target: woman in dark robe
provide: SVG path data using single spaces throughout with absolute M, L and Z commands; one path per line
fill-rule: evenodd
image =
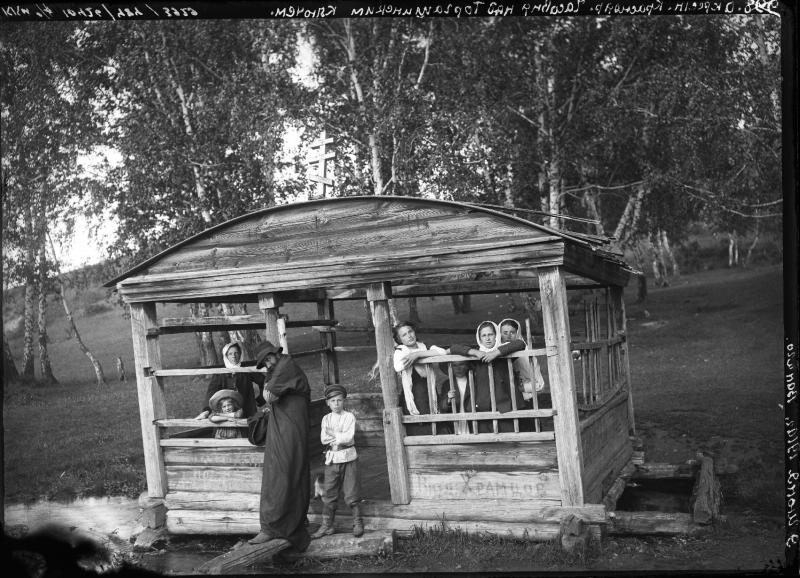
M 514 339 L 506 343 L 500 344 L 499 328 L 494 322 L 484 321 L 478 327 L 476 333 L 477 347 L 457 344 L 450 347 L 451 354 L 475 357 L 483 362 L 474 364 L 475 412 L 488 412 L 492 411 L 489 377 L 490 366 L 492 370 L 495 396 L 495 407 L 497 412 L 504 413 L 513 410 L 511 397 L 508 365 L 505 359 L 498 359 L 498 357 L 526 349 L 523 340 Z M 513 420 L 498 420 L 498 432 L 514 432 Z M 492 433 L 493 429 L 491 420 L 478 421 L 478 433 Z M 524 407 L 521 392 L 515 388 L 515 400 L 519 409 Z
M 281 349 L 266 341 L 260 344 L 256 356 L 257 368 L 267 367 L 267 380 L 264 390 L 264 396 L 271 408 L 267 425 L 260 505 L 260 533 L 249 541 L 252 545 L 262 543 L 277 538 L 285 538 L 299 551 L 305 551 L 311 539 L 306 527 L 307 514 L 311 494 L 310 468 L 308 448 L 310 387 L 306 376 L 291 357 L 281 353 Z

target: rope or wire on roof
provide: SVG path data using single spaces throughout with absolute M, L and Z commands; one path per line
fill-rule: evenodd
M 491 208 L 501 210 L 534 214 L 545 216 L 556 217 L 562 219 L 592 224 L 599 224 L 599 221 L 595 219 L 590 219 L 582 218 L 536 210 L 526 209 L 481 203 L 464 203 L 487 208 Z

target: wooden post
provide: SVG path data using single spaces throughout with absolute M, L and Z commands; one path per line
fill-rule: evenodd
M 276 294 L 272 293 L 263 293 L 258 295 L 259 303 L 259 308 L 264 312 L 266 331 L 266 338 L 274 345 L 281 346 L 281 336 L 278 322 L 279 316 L 279 309 L 282 304 L 280 297 Z
M 548 365 L 553 406 L 557 413 L 554 417 L 554 425 L 562 502 L 562 506 L 582 506 L 584 502 L 582 477 L 583 473 L 583 461 L 570 342 L 570 332 L 567 297 L 565 283 L 561 270 L 556 267 L 538 268 L 538 273 Z
M 320 352 L 320 360 L 322 368 L 323 382 L 327 385 L 334 383 L 339 383 L 338 361 L 335 349 L 336 343 L 336 331 L 332 328 L 325 328 L 325 330 L 320 332 L 320 341 L 321 347 L 326 351 Z M 330 320 L 334 319 L 334 307 L 333 300 L 328 298 L 324 298 L 317 301 L 317 309 L 318 317 L 322 319 Z
M 626 313 L 622 287 L 611 287 L 611 297 L 615 307 L 620 316 L 620 320 L 619 327 L 624 339 L 620 345 L 623 359 L 621 370 L 624 375 L 624 379 L 628 392 L 628 409 L 629 429 L 632 435 L 636 435 L 634 415 L 634 411 L 632 391 L 632 385 L 630 372 L 629 353 L 627 333 Z
M 367 286 L 367 299 L 372 305 L 376 345 L 384 407 L 383 415 L 388 474 L 392 503 L 397 505 L 410 503 L 410 491 L 407 458 L 403 444 L 405 432 L 402 423 L 402 411 L 399 405 L 396 377 L 393 364 L 394 343 L 390 319 L 388 300 L 391 296 L 391 285 L 387 283 L 377 283 Z
M 157 334 L 148 335 L 148 329 L 157 328 L 156 303 L 132 303 L 130 307 L 133 347 L 145 466 L 148 498 L 162 498 L 166 496 L 167 484 L 164 460 L 160 445 L 160 432 L 153 420 L 165 419 L 167 415 L 163 391 L 158 380 L 150 375 L 151 370 L 162 369 Z
M 290 354 L 288 343 L 286 329 L 287 315 L 278 315 L 277 322 L 277 327 L 279 339 L 279 344 L 283 351 L 283 353 Z

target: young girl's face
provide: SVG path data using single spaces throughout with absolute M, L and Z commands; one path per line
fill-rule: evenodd
M 226 399 L 221 400 L 220 405 L 221 411 L 225 413 L 236 412 L 236 406 L 235 401 L 229 398 L 224 398 Z
M 517 332 L 516 328 L 512 325 L 506 324 L 501 327 L 501 339 L 502 343 L 507 343 L 517 338 Z
M 230 347 L 226 352 L 226 356 L 229 361 L 233 363 L 238 363 L 241 357 L 241 352 L 238 346 L 234 347 Z
M 343 395 L 339 394 L 326 400 L 327 404 L 333 413 L 341 413 L 344 408 L 344 401 L 345 399 Z
M 416 337 L 415 332 L 413 328 L 409 326 L 402 326 L 398 331 L 398 336 L 402 344 L 410 347 L 416 345 Z
M 493 327 L 487 326 L 480 330 L 479 335 L 480 342 L 484 347 L 491 348 L 495 346 L 496 340 L 496 333 Z

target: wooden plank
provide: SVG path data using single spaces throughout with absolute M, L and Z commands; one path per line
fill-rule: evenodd
M 298 263 L 293 270 L 272 265 L 270 261 L 254 271 L 246 272 L 239 269 L 203 271 L 203 284 L 196 283 L 197 271 L 183 277 L 173 274 L 160 278 L 151 275 L 128 278 L 118 284 L 117 289 L 126 302 L 158 301 L 163 302 L 195 300 L 228 300 L 234 295 L 255 294 L 267 291 L 286 291 L 334 287 L 343 287 L 404 279 L 410 277 L 435 279 L 448 271 L 483 272 L 489 267 L 505 266 L 512 270 L 520 270 L 561 265 L 561 250 L 559 244 L 543 247 L 541 251 L 532 252 L 528 247 L 501 248 L 495 244 L 484 247 L 475 247 L 473 252 L 455 251 L 439 255 L 433 254 L 428 250 L 412 256 L 388 255 L 367 255 L 354 259 L 346 259 L 338 262 L 328 259 L 322 264 Z
M 472 534 L 488 534 L 534 541 L 546 541 L 556 539 L 559 534 L 559 524 L 555 523 L 488 521 L 459 521 L 378 517 L 365 517 L 363 519 L 367 533 L 378 530 L 394 530 L 411 532 L 415 527 L 459 530 Z M 166 526 L 169 532 L 176 535 L 197 534 L 224 534 L 231 535 L 256 533 L 259 529 L 258 512 L 246 512 L 187 510 L 169 510 L 167 514 Z M 334 525 L 338 533 L 350 532 L 352 528 L 352 517 L 337 514 Z M 318 523 L 322 520 L 320 514 L 313 514 L 308 516 L 311 523 Z
M 336 346 L 332 349 L 338 353 L 343 353 L 356 352 L 367 351 L 372 352 L 376 351 L 376 347 L 372 345 L 352 345 L 350 346 Z
M 140 418 L 148 496 L 159 499 L 165 495 L 167 486 L 163 457 L 160 446 L 160 431 L 153 421 L 167 417 L 166 405 L 161 384 L 149 373 L 151 369 L 160 369 L 161 362 L 157 336 L 147 336 L 148 330 L 157 326 L 156 306 L 154 302 L 143 304 L 132 304 L 130 308 L 133 348 Z
M 245 373 L 259 373 L 263 374 L 267 371 L 257 369 L 253 366 L 247 366 L 245 367 L 235 367 L 231 368 L 221 367 L 190 368 L 182 369 L 158 369 L 153 371 L 152 375 L 159 377 L 192 376 L 200 376 L 220 374 Z
M 609 523 L 606 529 L 609 535 L 649 535 L 664 536 L 689 535 L 697 532 L 698 528 L 693 522 L 690 514 L 682 513 L 671 513 L 650 511 L 636 512 L 628 512 L 618 510 L 609 514 Z
M 585 470 L 585 491 L 586 499 L 595 502 L 601 502 L 603 498 L 609 490 L 620 473 L 632 459 L 632 450 L 630 445 L 622 445 L 612 456 L 610 450 L 605 454 L 611 456 L 604 460 L 597 460 L 591 469 Z
M 226 421 L 217 423 L 207 419 L 198 420 L 193 418 L 172 418 L 168 419 L 163 419 L 155 420 L 154 424 L 160 427 L 166 428 L 183 427 L 247 427 L 247 420 L 242 418 L 230 418 Z
M 228 574 L 238 572 L 247 567 L 270 559 L 276 554 L 290 547 L 291 543 L 285 539 L 279 538 L 260 544 L 254 545 L 246 543 L 201 565 L 198 569 L 198 574 Z
M 545 418 L 557 415 L 557 411 L 549 409 L 531 410 L 515 410 L 504 412 L 468 412 L 452 414 L 434 414 L 404 415 L 402 419 L 403 423 L 424 423 L 456 421 L 465 419 L 469 420 L 482 419 L 495 419 L 500 418 L 504 419 L 519 418 Z
M 627 406 L 622 398 L 614 405 L 604 412 L 586 428 L 582 432 L 581 444 L 584 457 L 584 474 L 591 482 L 593 476 L 602 469 L 605 463 L 616 455 L 622 447 L 628 447 L 632 449 L 632 445 L 628 435 Z
M 389 501 L 365 500 L 362 504 L 363 516 L 375 518 L 390 518 L 435 521 L 443 518 L 455 521 L 489 521 L 558 523 L 566 516 L 574 514 L 588 523 L 604 523 L 606 519 L 606 507 L 600 504 L 587 504 L 582 507 L 561 507 L 559 500 L 545 499 L 539 500 L 511 501 L 504 499 L 488 499 L 472 503 L 462 500 L 430 500 L 416 499 L 407 505 L 393 505 Z M 200 492 L 178 491 L 168 493 L 164 501 L 169 510 L 182 510 L 244 512 L 259 513 L 260 493 L 226 492 Z M 310 518 L 322 512 L 321 500 L 312 500 L 309 509 Z M 351 511 L 342 505 L 337 514 L 347 517 Z
M 161 447 L 192 447 L 201 448 L 205 447 L 210 448 L 252 448 L 256 447 L 245 438 L 222 439 L 206 438 L 174 438 L 161 439 L 160 444 Z
M 609 512 L 615 510 L 617 501 L 624 491 L 632 474 L 636 471 L 636 466 L 631 462 L 629 462 L 622 470 L 611 486 L 608 492 L 603 498 L 602 502 Z
M 464 471 L 440 471 L 432 469 L 409 469 L 410 487 L 412 498 L 433 500 L 446 499 L 480 500 L 489 499 L 525 500 L 532 499 L 549 499 L 556 500 L 561 497 L 558 470 L 542 472 L 525 471 L 507 472 L 468 470 Z
M 166 466 L 167 486 L 170 491 L 198 491 L 205 492 L 218 490 L 236 492 L 260 492 L 263 467 L 221 466 L 173 466 Z
M 628 391 L 620 391 L 611 398 L 610 398 L 599 408 L 595 410 L 588 416 L 580 421 L 580 428 L 582 432 L 592 427 L 596 422 L 605 418 L 608 413 L 616 409 L 621 404 L 627 401 L 628 395 Z
M 546 441 L 551 441 L 556 439 L 554 432 L 523 432 L 515 433 L 512 432 L 508 433 L 483 433 L 464 435 L 452 434 L 431 436 L 425 435 L 405 437 L 402 442 L 406 446 L 431 445 L 474 444 L 505 442 Z
M 164 448 L 164 460 L 166 465 L 198 465 L 221 466 L 225 465 L 238 466 L 263 466 L 264 448 L 250 446 L 250 448 L 227 448 L 223 450 L 216 448 L 194 448 L 188 447 Z
M 404 223 L 402 217 L 385 221 L 363 216 L 366 220 L 359 223 L 359 215 L 355 215 L 348 223 L 342 218 L 332 226 L 317 226 L 307 219 L 305 225 L 313 225 L 303 232 L 304 224 L 291 231 L 283 220 L 271 222 L 269 238 L 251 233 L 252 226 L 229 226 L 228 230 L 187 243 L 173 254 L 165 256 L 148 268 L 151 275 L 163 272 L 235 267 L 245 270 L 254 262 L 291 262 L 300 259 L 329 256 L 349 256 L 369 253 L 366 249 L 384 252 L 388 254 L 441 246 L 467 246 L 476 244 L 474 230 L 483 219 L 472 215 L 465 218 L 442 214 L 436 215 L 428 213 L 420 227 L 410 227 L 407 217 Z M 500 222 L 496 219 L 488 219 L 494 222 L 499 239 L 509 244 L 517 242 L 544 243 L 563 240 L 561 237 Z
M 630 371 L 629 352 L 627 338 L 621 343 L 620 348 L 622 359 L 622 365 L 623 379 L 628 392 L 629 420 L 629 427 L 633 435 L 636 435 L 633 398 L 632 393 L 632 384 Z M 623 292 L 622 288 L 612 287 L 611 293 L 613 301 L 615 302 L 619 311 L 620 319 L 620 326 L 619 330 L 623 337 L 627 337 L 627 320 Z
M 169 491 L 166 496 L 164 502 L 168 510 L 200 510 L 253 512 L 258 513 L 260 505 L 260 492 L 199 491 Z
M 719 508 L 721 500 L 721 494 L 719 482 L 715 479 L 713 460 L 710 456 L 699 454 L 700 467 L 694 487 L 691 496 L 693 519 L 695 523 L 704 525 L 712 523 L 719 515 Z
M 630 272 L 623 266 L 616 262 L 604 257 L 593 249 L 573 243 L 566 243 L 564 249 L 564 269 L 575 274 L 597 281 L 605 285 L 626 286 L 630 278 Z
M 411 496 L 409 483 L 407 459 L 403 445 L 405 432 L 401 421 L 402 411 L 399 407 L 385 409 L 383 413 L 385 448 L 386 446 L 387 467 L 392 503 L 397 504 L 406 504 L 410 502 Z
M 484 467 L 495 465 L 502 467 L 511 466 L 537 468 L 557 468 L 556 448 L 553 441 L 537 442 L 503 442 L 495 444 L 467 444 L 407 446 L 406 450 L 409 468 L 442 467 L 462 467 L 466 469 Z
M 281 560 L 293 561 L 306 558 L 321 559 L 338 559 L 356 556 L 384 556 L 394 553 L 396 546 L 396 532 L 392 530 L 373 530 L 356 539 L 350 532 L 338 533 L 313 540 L 305 552 L 301 553 L 294 551 L 286 551 L 280 554 Z
M 554 419 L 562 493 L 561 497 L 564 505 L 575 506 L 583 505 L 583 458 L 580 432 L 578 422 L 577 402 L 570 344 L 570 334 L 569 315 L 565 284 L 560 270 L 555 267 L 546 267 L 538 270 L 545 340 L 548 352 L 547 357 L 550 384 L 553 407 L 559 413 Z

